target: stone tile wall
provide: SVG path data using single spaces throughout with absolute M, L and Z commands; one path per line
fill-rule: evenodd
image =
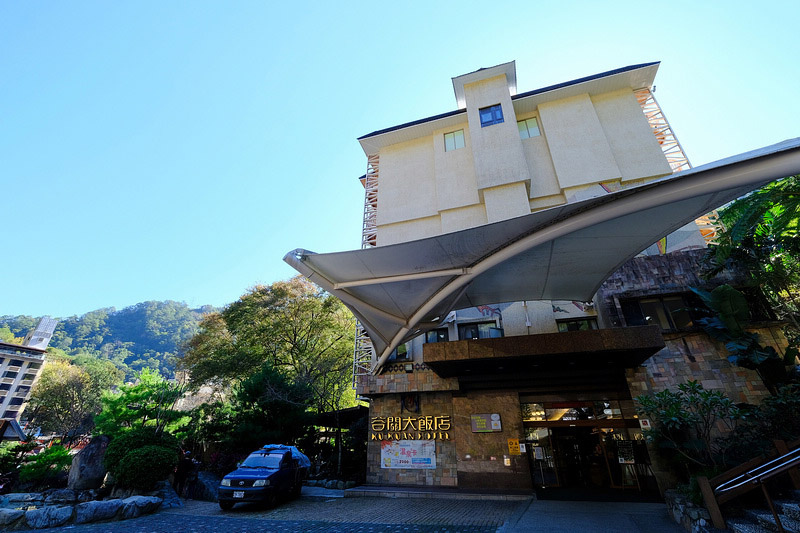
M 453 422 L 458 463 L 458 472 L 459 488 L 532 488 L 527 455 L 509 455 L 508 439 L 524 440 L 519 394 L 516 390 L 505 391 L 457 393 L 453 395 Z M 471 414 L 500 414 L 502 427 L 502 432 L 482 433 L 473 433 L 471 427 Z M 505 466 L 504 460 L 507 456 L 511 461 L 510 466 Z
M 381 454 L 380 441 L 369 439 L 367 455 L 367 483 L 382 485 L 402 485 L 455 487 L 458 483 L 455 437 L 453 431 L 450 431 L 450 440 L 436 440 L 436 469 L 391 469 L 381 468 Z M 421 392 L 419 396 L 420 413 L 413 416 L 438 416 L 449 415 L 453 422 L 452 396 L 450 392 Z M 388 394 L 373 398 L 370 407 L 370 420 L 377 416 L 385 417 L 408 416 L 407 412 L 401 413 L 401 394 Z
M 732 365 L 727 359 L 727 351 L 722 344 L 714 341 L 701 331 L 692 333 L 676 333 L 664 335 L 666 347 L 646 361 L 644 365 L 635 369 L 627 369 L 626 376 L 632 397 L 655 393 L 665 389 L 675 389 L 680 384 L 690 380 L 699 381 L 705 389 L 722 390 L 734 401 L 756 404 L 770 394 L 755 371 Z M 773 344 L 777 350 L 781 348 L 778 341 L 782 336 L 780 329 L 775 326 L 756 330 L 765 343 Z
M 402 365 L 393 365 L 380 375 L 359 376 L 356 389 L 358 395 L 386 394 L 412 392 L 458 390 L 459 386 L 456 378 L 443 379 L 425 365 L 421 363 L 414 363 L 414 370 L 408 373 L 402 370 Z

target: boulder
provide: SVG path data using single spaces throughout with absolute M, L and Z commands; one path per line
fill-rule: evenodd
M 183 507 L 183 502 L 175 491 L 171 484 L 165 480 L 157 483 L 155 490 L 148 493 L 145 495 L 158 497 L 162 500 L 161 507 L 166 509 L 169 508 L 178 508 Z
M 81 503 L 75 506 L 75 523 L 79 524 L 113 519 L 123 506 L 122 500 L 114 499 L 113 500 L 97 501 L 93 501 Z
M 12 524 L 22 517 L 25 513 L 25 511 L 17 509 L 0 509 L 0 526 L 8 526 Z M 3 530 L 7 529 L 6 527 L 2 527 Z
M 218 489 L 220 485 L 220 478 L 208 471 L 202 471 L 198 473 L 198 477 L 194 485 L 192 493 L 193 499 L 212 502 L 218 502 Z
M 132 496 L 123 500 L 122 501 L 122 509 L 120 515 L 120 519 L 128 519 L 151 513 L 158 509 L 162 501 L 160 498 L 152 496 Z
M 10 493 L 5 496 L 6 505 L 13 508 L 17 508 L 41 505 L 43 502 L 43 497 L 41 493 Z
M 100 499 L 99 494 L 97 489 L 89 489 L 87 490 L 82 490 L 77 493 L 77 501 L 78 503 L 96 500 Z
M 103 482 L 106 471 L 103 462 L 105 452 L 110 440 L 107 436 L 101 435 L 91 439 L 90 443 L 82 450 L 74 456 L 69 473 L 68 483 L 68 487 L 75 490 L 92 489 L 100 488 Z
M 131 488 L 126 488 L 118 485 L 114 485 L 112 490 L 110 491 L 109 498 L 116 499 L 125 499 L 134 496 L 139 495 L 141 492 Z
M 25 512 L 25 519 L 28 526 L 34 529 L 38 529 L 56 527 L 63 525 L 72 518 L 73 510 L 73 506 L 49 506 L 38 509 L 32 509 Z
M 49 506 L 71 504 L 75 503 L 78 499 L 76 491 L 69 489 L 54 489 L 43 494 L 45 505 Z

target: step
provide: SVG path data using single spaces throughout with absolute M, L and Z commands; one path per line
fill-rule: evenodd
M 778 532 L 779 530 L 770 511 L 758 509 L 756 510 L 750 509 L 745 511 L 746 517 L 751 520 L 755 520 L 758 524 L 769 531 Z M 787 533 L 800 533 L 800 521 L 795 520 L 783 514 L 779 514 L 780 521 L 784 529 Z
M 779 509 L 779 513 L 783 513 L 791 519 L 798 521 L 800 521 L 800 503 L 794 500 L 777 500 L 773 503 L 775 503 L 777 509 Z
M 725 520 L 729 531 L 736 533 L 770 533 L 771 530 L 766 529 L 754 522 L 743 518 L 733 518 Z

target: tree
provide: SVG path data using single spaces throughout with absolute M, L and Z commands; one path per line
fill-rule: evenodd
M 101 397 L 102 411 L 94 418 L 98 432 L 112 437 L 131 428 L 142 427 L 151 427 L 157 435 L 166 430 L 172 432 L 178 430 L 189 421 L 185 413 L 175 410 L 175 404 L 184 395 L 185 387 L 167 381 L 157 372 L 146 368 L 139 373 L 137 383 L 130 385 L 122 385 L 117 393 L 106 391 Z
M 752 284 L 760 288 L 779 318 L 788 322 L 787 335 L 791 343 L 786 358 L 792 361 L 798 354 L 797 348 L 800 343 L 800 240 L 797 233 L 800 228 L 800 174 L 774 182 L 759 190 L 735 201 L 720 212 L 720 219 L 725 229 L 718 235 L 718 244 L 710 249 L 707 262 L 709 276 L 713 276 L 732 263 L 748 273 Z
M 99 410 L 100 391 L 86 370 L 65 361 L 56 360 L 45 365 L 38 380 L 31 393 L 30 404 L 30 419 L 36 424 L 41 425 L 42 429 L 61 435 L 63 442 L 68 443 L 77 436 L 85 433 L 91 428 L 93 415 Z
M 295 277 L 288 281 L 277 282 L 267 286 L 256 286 L 221 312 L 206 316 L 201 323 L 199 332 L 189 341 L 179 367 L 189 371 L 192 385 L 213 384 L 225 387 L 240 383 L 259 372 L 267 365 L 293 382 L 309 389 L 313 400 L 312 404 L 318 412 L 338 409 L 354 401 L 349 384 L 353 345 L 353 317 L 340 301 L 301 277 Z
M 312 399 L 311 391 L 305 385 L 291 382 L 283 373 L 267 364 L 263 368 L 234 387 L 230 400 L 203 405 L 195 413 L 196 420 L 194 438 L 199 441 L 222 443 L 225 449 L 239 451 L 249 451 L 266 443 L 295 443 L 305 433 L 309 419 L 307 411 Z
M 786 380 L 786 374 L 782 358 L 772 346 L 761 346 L 758 333 L 746 331 L 750 316 L 747 300 L 741 292 L 725 284 L 718 287 L 710 292 L 701 289 L 691 288 L 715 315 L 697 320 L 707 334 L 716 340 L 724 342 L 726 348 L 731 354 L 728 358 L 731 363 L 749 369 L 756 370 L 771 393 L 776 394 L 778 384 Z
M 705 390 L 702 385 L 695 381 L 689 381 L 678 386 L 677 392 L 667 389 L 652 395 L 645 395 L 635 398 L 639 404 L 638 412 L 651 420 L 654 428 L 649 431 L 648 437 L 655 440 L 660 447 L 673 450 L 688 464 L 695 468 L 718 466 L 721 449 L 717 433 L 720 427 L 724 427 L 728 432 L 733 429 L 740 416 L 740 411 L 734 403 L 720 391 Z

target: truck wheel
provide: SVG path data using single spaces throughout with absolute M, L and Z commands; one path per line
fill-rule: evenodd
M 271 490 L 273 491 L 270 491 L 265 501 L 267 508 L 272 508 L 276 507 L 277 503 L 277 495 L 275 490 Z
M 235 503 L 231 501 L 219 501 L 219 505 L 222 511 L 228 511 L 232 509 Z

